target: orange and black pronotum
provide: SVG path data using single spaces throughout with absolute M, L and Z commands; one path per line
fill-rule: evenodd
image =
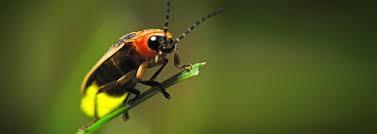
M 127 102 L 131 93 L 136 96 L 141 93 L 134 86 L 138 83 L 150 86 L 156 86 L 160 88 L 164 97 L 169 99 L 170 95 L 166 92 L 164 87 L 160 83 L 155 80 L 169 61 L 165 56 L 170 53 L 174 53 L 174 65 L 180 69 L 186 69 L 190 68 L 190 64 L 185 65 L 181 65 L 178 50 L 178 43 L 200 24 L 209 18 L 222 12 L 224 10 L 218 10 L 203 17 L 196 22 L 177 38 L 174 40 L 172 35 L 168 30 L 170 14 L 170 1 L 168 0 L 163 29 L 148 29 L 136 32 L 132 32 L 125 35 L 115 42 L 99 61 L 92 67 L 85 77 L 82 84 L 81 89 L 83 96 L 81 102 L 81 109 L 86 115 L 97 118 L 100 118 L 109 113 L 124 103 Z M 150 79 L 144 80 L 143 77 L 145 70 L 156 66 L 160 66 L 158 70 L 154 73 Z M 124 113 L 123 119 L 128 119 L 128 113 Z

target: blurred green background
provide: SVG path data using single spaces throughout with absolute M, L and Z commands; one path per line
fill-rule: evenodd
M 202 69 L 199 76 L 169 88 L 172 99 L 167 101 L 159 94 L 130 112 L 131 119 L 125 123 L 117 117 L 97 133 L 126 134 L 214 134 L 220 133 L 274 134 L 333 134 L 337 133 L 370 134 L 376 133 L 376 20 L 376 0 L 350 2 L 344 1 L 306 0 L 193 0 L 189 1 L 172 0 L 172 14 L 170 30 L 174 35 L 178 35 L 200 17 L 218 8 L 226 8 L 225 13 L 210 20 L 198 28 L 187 38 L 180 43 L 180 47 L 183 63 L 193 63 L 207 61 L 207 66 Z M 79 91 L 81 80 L 90 68 L 119 37 L 130 32 L 150 28 L 161 28 L 165 7 L 165 0 L 3 0 L 0 5 L 1 27 L 0 47 L 1 71 L 1 133 L 71 134 L 90 120 L 81 113 L 79 105 L 81 95 Z M 159 80 L 163 80 L 179 71 L 170 63 Z

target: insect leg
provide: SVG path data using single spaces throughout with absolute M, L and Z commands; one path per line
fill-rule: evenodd
M 141 80 L 144 75 L 145 71 L 147 68 L 149 64 L 149 63 L 150 62 L 146 61 L 142 63 L 138 68 L 136 75 L 137 80 Z
M 154 73 L 150 79 L 152 81 L 156 79 L 161 72 L 168 62 L 168 60 L 166 59 L 162 59 L 160 63 L 161 65 L 161 67 Z
M 98 94 L 108 91 L 115 88 L 117 85 L 118 87 L 118 85 L 117 81 L 113 81 L 111 82 L 101 86 L 100 88 L 99 86 L 99 89 L 97 93 Z
M 126 121 L 130 118 L 128 112 L 124 112 L 122 118 L 123 121 Z
M 145 85 L 147 85 L 152 87 L 156 87 L 157 86 L 161 89 L 161 93 L 163 94 L 165 98 L 170 99 L 170 95 L 166 92 L 166 89 L 161 85 L 162 84 L 154 80 L 159 74 L 162 70 L 164 66 L 165 66 L 167 62 L 166 60 L 166 63 L 162 64 L 162 67 L 158 70 L 157 71 L 152 77 L 151 80 L 144 81 L 142 80 L 142 76 L 147 68 L 149 63 L 148 62 L 147 60 L 146 62 L 142 63 L 139 67 L 137 71 L 137 76 L 135 77 L 137 77 L 139 82 Z M 153 77 L 153 81 L 152 79 Z
M 174 50 L 174 65 L 178 68 L 182 70 L 183 69 L 190 69 L 192 65 L 191 64 L 181 65 L 180 60 L 179 52 L 178 51 L 178 47 L 176 46 Z
M 127 121 L 129 118 L 129 116 L 128 111 L 125 111 L 122 116 L 123 121 Z M 127 102 L 130 97 L 129 95 L 128 95 L 123 102 L 123 103 L 127 103 Z
M 136 89 L 132 88 L 127 88 L 127 92 L 128 91 L 131 93 L 135 94 L 136 96 L 140 95 L 140 91 Z
M 115 88 L 115 87 L 120 86 L 124 84 L 128 81 L 129 81 L 132 75 L 132 73 L 127 73 L 117 80 L 113 81 L 101 86 L 98 91 L 97 94 L 108 91 Z
M 163 87 L 162 84 L 156 81 L 152 81 L 148 80 L 149 81 L 138 81 L 141 83 L 145 85 L 151 86 L 152 87 L 156 87 L 156 86 L 160 88 L 161 93 L 163 94 L 165 98 L 170 99 L 170 97 L 169 93 L 166 92 L 166 88 Z
M 127 90 L 128 91 L 134 94 L 136 94 L 136 95 L 135 99 L 140 93 L 141 92 L 133 88 L 126 88 Z M 127 121 L 130 117 L 129 116 L 128 111 L 124 111 L 126 112 L 123 112 L 122 119 L 123 121 Z M 128 96 L 124 99 L 123 104 L 129 103 L 128 102 L 129 98 L 130 100 L 130 95 L 126 95 Z

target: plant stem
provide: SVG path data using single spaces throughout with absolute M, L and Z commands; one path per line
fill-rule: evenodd
M 82 129 L 79 129 L 77 133 L 75 134 L 90 134 L 94 132 L 102 126 L 114 118 L 131 109 L 141 103 L 147 100 L 159 92 L 161 90 L 157 87 L 152 87 L 127 103 L 121 106 L 117 109 L 101 118 L 88 126 Z M 190 70 L 185 70 L 173 76 L 162 82 L 160 83 L 166 88 L 167 88 L 177 83 L 197 75 L 199 74 L 199 68 L 200 68 L 205 65 L 205 62 L 201 63 L 198 63 L 194 64 Z

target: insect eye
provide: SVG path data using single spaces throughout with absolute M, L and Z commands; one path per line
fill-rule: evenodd
M 148 41 L 148 47 L 153 50 L 158 51 L 161 46 L 162 46 L 160 42 L 161 36 L 151 36 Z

